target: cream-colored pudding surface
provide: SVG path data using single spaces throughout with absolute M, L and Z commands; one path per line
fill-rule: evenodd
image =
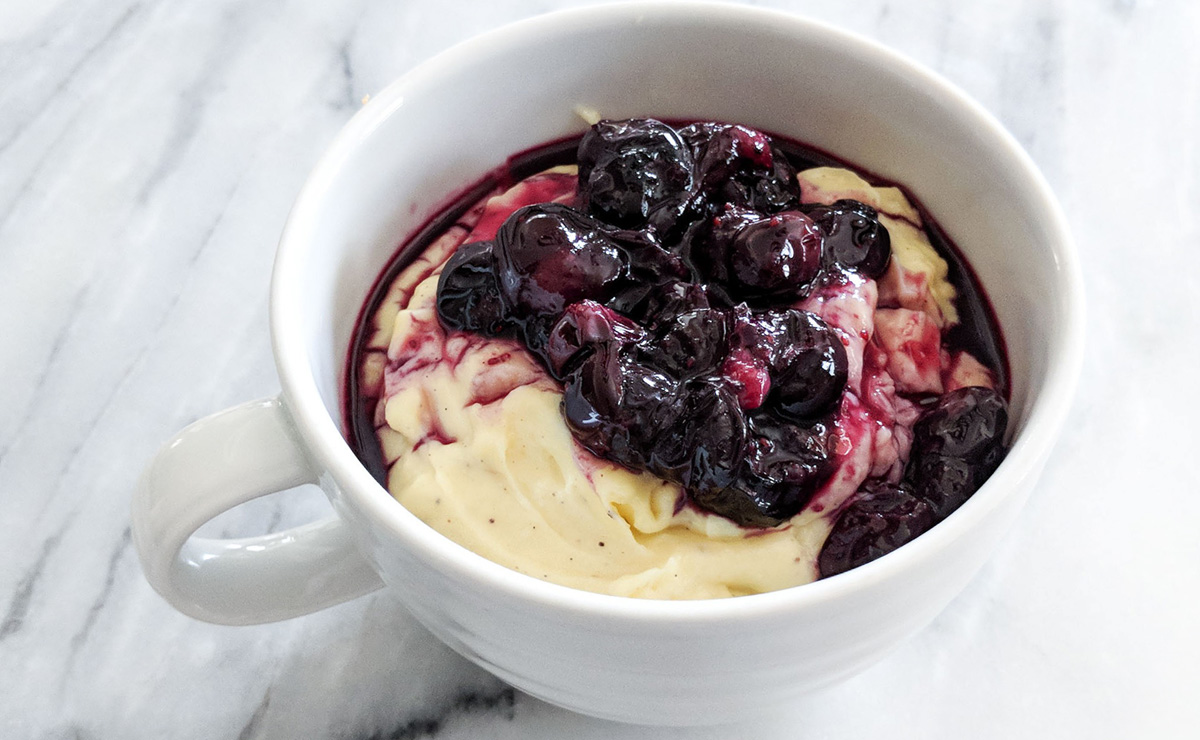
M 373 333 L 360 372 L 365 391 L 380 398 L 376 414 L 377 435 L 388 466 L 387 485 L 398 501 L 430 526 L 467 549 L 514 570 L 563 585 L 614 595 L 670 599 L 715 598 L 770 591 L 811 582 L 817 577 L 816 560 L 836 512 L 869 474 L 898 480 L 907 459 L 916 409 L 896 391 L 954 387 L 956 374 L 973 373 L 990 383 L 986 368 L 940 349 L 940 330 L 956 321 L 953 286 L 946 281 L 946 265 L 926 239 L 919 215 L 897 188 L 874 188 L 849 171 L 821 167 L 800 174 L 804 202 L 828 202 L 851 197 L 877 207 L 892 237 L 894 263 L 879 283 L 862 279 L 819 291 L 798 305 L 822 316 L 846 337 L 851 378 L 838 417 L 837 470 L 802 512 L 776 528 L 749 530 L 685 504 L 677 485 L 600 460 L 575 442 L 560 413 L 561 389 L 524 347 L 513 341 L 444 330 L 435 313 L 436 287 L 442 264 L 460 244 L 491 238 L 507 213 L 532 202 L 573 200 L 575 179 L 570 168 L 560 168 L 527 180 L 475 208 L 398 276 L 372 320 Z M 912 358 L 930 356 L 940 357 L 933 370 Z

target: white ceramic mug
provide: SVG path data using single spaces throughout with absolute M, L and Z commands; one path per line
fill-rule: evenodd
M 201 619 L 235 625 L 283 619 L 326 607 L 386 584 L 398 591 L 416 618 L 454 649 L 526 692 L 571 709 L 606 718 L 656 724 L 701 724 L 759 715 L 803 692 L 854 674 L 931 620 L 974 574 L 1021 508 L 1062 426 L 1082 360 L 1083 302 L 1080 273 L 1064 220 L 1045 182 L 1024 152 L 986 112 L 940 78 L 872 42 L 801 18 L 742 7 L 669 3 L 588 8 L 543 16 L 478 37 L 431 59 L 373 98 L 342 132 L 315 169 L 294 207 L 279 247 L 271 289 L 271 326 L 282 393 L 196 422 L 167 444 L 148 468 L 133 501 L 134 536 L 148 579 L 176 608 Z M 369 474 L 343 439 L 340 395 L 346 352 L 360 305 L 394 249 L 445 202 L 513 154 L 584 130 L 577 105 L 614 117 L 733 120 L 813 144 L 911 189 L 965 254 L 988 291 L 1007 342 L 1012 377 L 1011 452 L 995 474 L 961 509 L 923 536 L 875 562 L 826 580 L 779 592 L 719 600 L 680 602 L 641 600 L 578 591 L 519 574 L 477 556 L 436 533 L 398 504 Z M 240 502 L 307 482 L 320 483 L 336 513 L 326 521 L 250 540 L 214 541 L 191 536 L 201 524 Z

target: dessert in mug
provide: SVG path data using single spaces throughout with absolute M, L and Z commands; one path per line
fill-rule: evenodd
M 580 139 L 515 158 L 464 196 L 400 249 L 363 310 L 350 356 L 347 395 L 350 436 L 362 460 L 405 507 L 451 540 L 511 569 L 568 586 L 615 595 L 681 599 L 745 595 L 803 584 L 869 562 L 919 535 L 962 505 L 1004 457 L 1006 371 L 1002 341 L 982 291 L 953 248 L 905 192 L 814 150 L 740 125 L 706 122 L 675 126 L 649 119 L 598 122 Z

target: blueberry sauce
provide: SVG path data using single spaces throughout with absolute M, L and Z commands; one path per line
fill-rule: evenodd
M 799 513 L 834 474 L 849 442 L 840 427 L 867 412 L 844 406 L 844 392 L 851 383 L 849 338 L 814 311 L 828 293 L 883 276 L 891 259 L 890 237 L 871 206 L 847 199 L 828 205 L 801 203 L 796 172 L 816 166 L 848 166 L 822 152 L 736 124 L 602 121 L 582 136 L 520 154 L 464 192 L 405 243 L 376 283 L 361 313 L 350 349 L 344 403 L 350 442 L 373 475 L 384 483 L 387 471 L 376 435 L 376 395 L 363 390 L 361 368 L 372 317 L 396 276 L 486 196 L 556 164 L 578 163 L 578 195 L 572 203 L 538 202 L 518 208 L 494 226 L 495 239 L 463 245 L 448 259 L 438 279 L 437 315 L 444 328 L 523 345 L 563 389 L 562 414 L 577 443 L 601 458 L 678 483 L 691 504 L 748 528 L 775 527 Z M 941 337 L 942 347 L 971 353 L 989 369 L 997 388 L 965 387 L 943 394 L 918 393 L 909 399 L 921 409 L 907 466 L 898 484 L 872 479 L 829 516 L 838 517 L 817 565 L 825 577 L 874 559 L 917 536 L 958 507 L 990 474 L 1005 453 L 1007 366 L 1000 332 L 974 275 L 930 216 L 922 210 L 930 240 L 949 264 L 961 322 Z

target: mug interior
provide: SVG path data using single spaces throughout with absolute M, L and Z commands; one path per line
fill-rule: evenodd
M 1065 225 L 1043 180 L 1019 146 L 980 107 L 939 79 L 871 42 L 800 18 L 727 6 L 646 5 L 587 9 L 541 17 L 480 37 L 431 60 L 375 97 L 348 125 L 318 166 L 298 200 L 279 247 L 272 289 L 272 332 L 282 385 L 302 432 L 315 455 L 351 495 L 381 507 L 400 508 L 357 462 L 342 435 L 342 386 L 349 343 L 362 303 L 394 251 L 443 206 L 515 153 L 586 130 L 575 108 L 590 108 L 609 118 L 638 117 L 720 120 L 747 124 L 815 146 L 885 179 L 900 183 L 924 205 L 960 249 L 984 286 L 1005 337 L 1011 373 L 1011 452 L 1002 469 L 1021 468 L 1014 481 L 1039 464 L 1065 412 L 1080 355 L 1080 287 Z M 988 497 L 1006 496 L 1009 486 L 989 485 L 939 528 L 950 526 L 968 508 L 988 508 Z M 447 542 L 447 557 L 475 558 Z

